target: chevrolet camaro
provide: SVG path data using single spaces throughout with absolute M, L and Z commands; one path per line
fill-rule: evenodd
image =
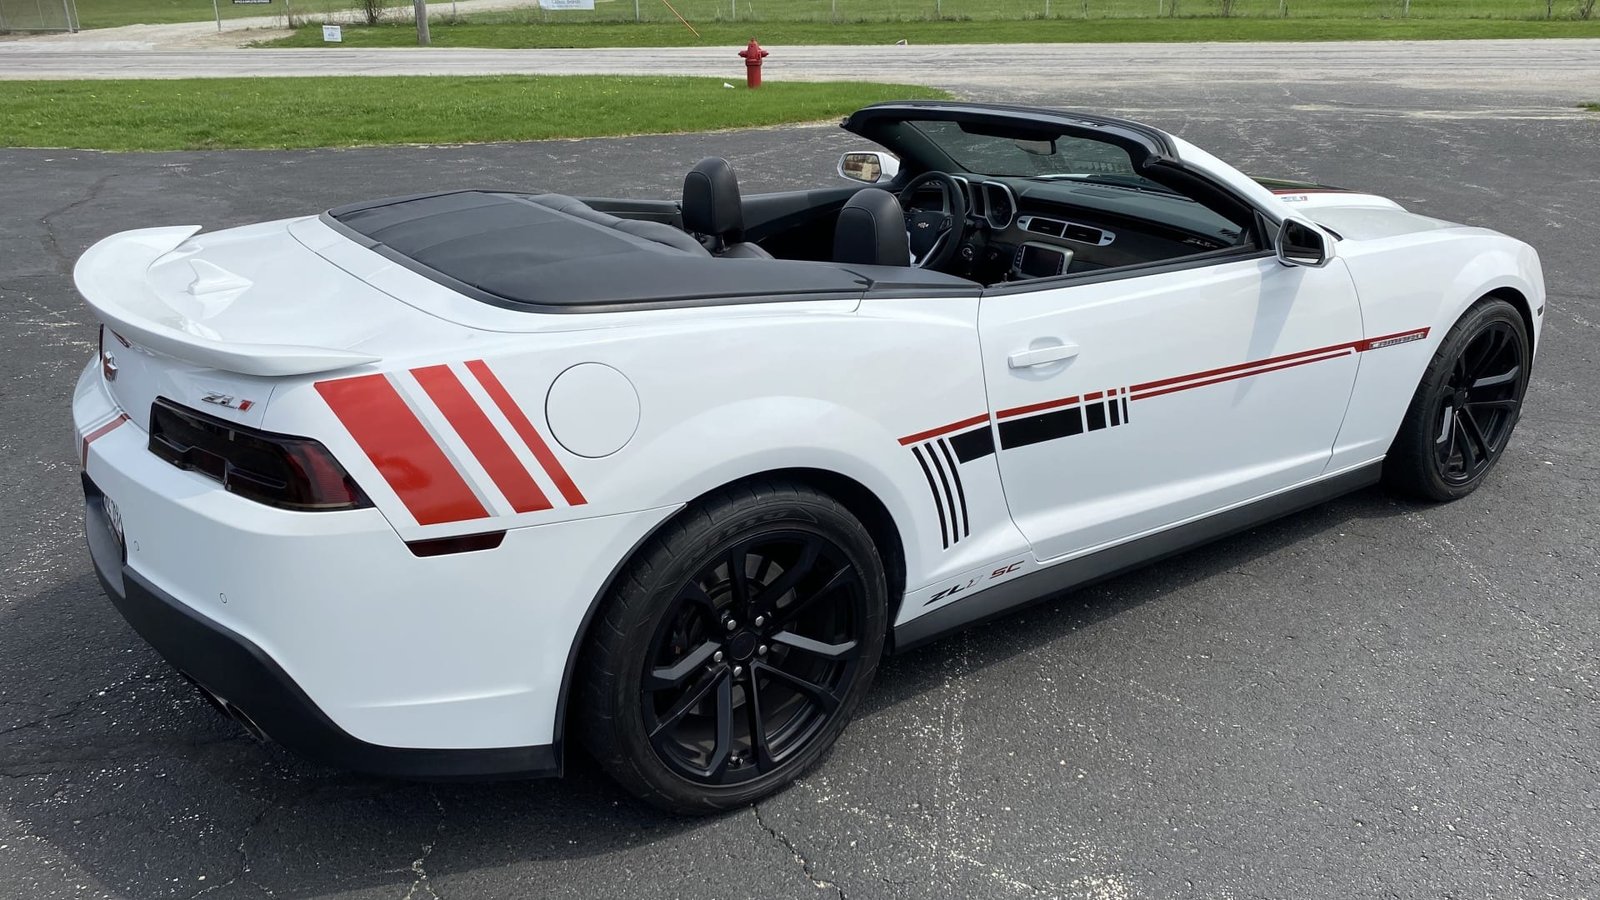
M 480 778 L 559 773 L 575 742 L 635 795 L 674 811 L 715 811 L 748 803 L 789 783 L 825 754 L 866 692 L 881 658 L 1017 607 L 1371 484 L 1437 502 L 1475 491 L 1502 455 L 1519 416 L 1546 306 L 1538 255 L 1511 237 L 1414 213 L 1375 194 L 1247 176 L 1174 134 L 1096 114 L 950 102 L 871 105 L 842 123 L 871 148 L 844 155 L 837 184 L 743 197 L 725 159 L 695 164 L 678 199 L 578 199 L 556 193 L 452 190 L 359 203 L 300 218 L 211 232 L 192 226 L 146 228 L 106 237 L 77 262 L 75 284 L 102 325 L 100 354 L 82 371 L 73 402 L 91 558 L 112 601 L 139 634 L 249 731 L 339 767 L 407 778 Z

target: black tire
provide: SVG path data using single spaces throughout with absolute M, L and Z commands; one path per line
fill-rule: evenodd
M 677 813 L 708 813 L 743 807 L 786 786 L 821 758 L 840 734 L 873 679 L 886 637 L 887 591 L 882 563 L 869 533 L 842 505 L 826 495 L 790 482 L 753 482 L 727 489 L 692 505 L 648 541 L 626 565 L 597 618 L 580 663 L 577 723 L 582 740 L 601 767 L 625 788 L 650 804 Z M 744 578 L 735 580 L 735 560 L 741 560 Z
M 1527 327 L 1517 308 L 1505 300 L 1491 296 L 1480 299 L 1451 328 L 1421 379 L 1384 464 L 1384 482 L 1390 489 L 1409 496 L 1437 502 L 1456 500 L 1476 490 L 1503 453 L 1518 420 L 1530 375 L 1531 349 Z

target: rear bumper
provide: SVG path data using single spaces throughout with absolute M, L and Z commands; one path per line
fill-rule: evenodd
M 334 723 L 275 661 L 251 641 L 167 595 L 124 564 L 121 548 L 108 521 L 102 492 L 85 473 L 85 532 L 97 573 L 113 604 L 134 629 L 174 667 L 194 681 L 215 701 L 272 740 L 309 759 L 343 769 L 393 777 L 432 779 L 474 779 L 551 776 L 560 774 L 559 749 L 554 744 L 484 749 L 423 749 L 382 746 L 357 739 Z

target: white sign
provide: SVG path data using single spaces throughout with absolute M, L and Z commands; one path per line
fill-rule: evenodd
M 539 6 L 546 10 L 595 10 L 595 0 L 539 0 Z
M 326 42 L 342 42 L 342 26 L 336 25 L 322 25 L 323 40 Z

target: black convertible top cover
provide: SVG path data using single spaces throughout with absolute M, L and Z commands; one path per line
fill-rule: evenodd
M 397 262 L 465 294 L 496 305 L 555 312 L 712 302 L 752 298 L 794 299 L 795 295 L 861 296 L 875 281 L 866 274 L 826 263 L 764 259 L 717 259 L 682 231 L 665 224 L 617 218 L 562 195 L 465 191 L 398 198 L 337 208 L 324 215 L 324 220 L 354 239 Z M 949 276 L 910 270 L 893 279 L 949 287 L 954 284 L 977 285 Z

